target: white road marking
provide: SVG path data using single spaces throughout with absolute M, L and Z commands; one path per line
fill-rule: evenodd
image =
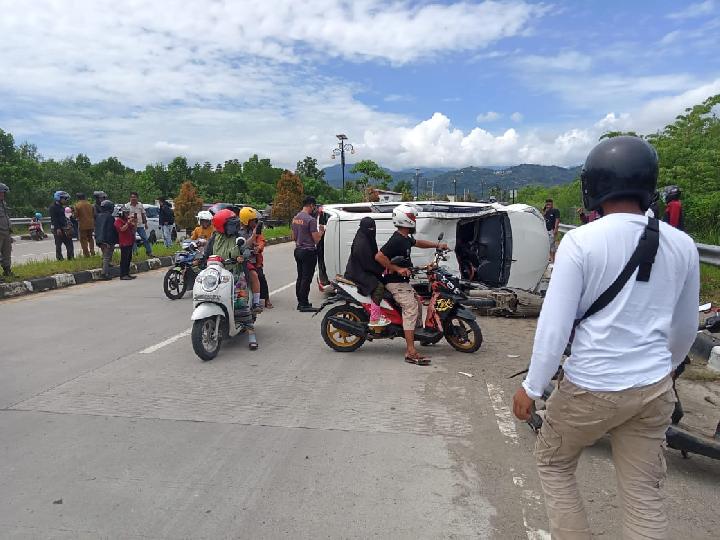
M 173 343 L 182 338 L 187 336 L 191 334 L 191 329 L 187 329 L 182 332 L 171 337 L 161 342 L 142 350 L 139 354 L 150 354 L 168 345 Z
M 512 413 L 507 405 L 505 405 L 505 396 L 502 388 L 487 382 L 487 389 L 496 418 L 497 425 L 500 431 L 506 438 L 509 443 L 513 445 L 519 445 L 519 439 Z M 511 468 L 511 472 L 514 485 L 522 491 L 523 499 L 521 508 L 523 523 L 525 527 L 528 540 L 550 540 L 551 536 L 548 532 L 542 529 L 531 527 L 528 521 L 528 509 L 532 507 L 536 508 L 543 503 L 540 496 L 530 489 L 525 489 L 526 483 L 526 477 Z
M 151 354 L 162 348 L 190 335 L 191 333 L 191 329 L 187 329 L 158 343 L 140 351 L 139 354 Z M 294 281 L 268 293 L 271 295 L 277 294 L 295 285 Z
M 514 445 L 519 444 L 519 441 L 513 417 L 509 407 L 505 406 L 504 393 L 500 387 L 487 382 L 488 393 L 490 397 L 492 406 L 494 410 L 498 426 L 501 433 L 506 436 L 509 442 Z

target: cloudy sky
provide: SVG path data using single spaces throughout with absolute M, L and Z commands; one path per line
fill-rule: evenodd
M 668 0 L 447 1 L 383 0 L 266 0 L 206 1 L 0 0 L 0 128 L 37 145 L 45 157 L 62 157 L 84 151 L 95 161 L 113 154 L 134 168 L 184 155 L 192 161 L 219 162 L 256 153 L 288 168 L 308 154 L 327 166 L 337 133 L 346 133 L 356 148 L 356 159 L 372 159 L 390 167 L 532 164 L 578 165 L 601 133 L 613 129 L 654 132 L 688 107 L 720 91 L 720 0 L 694 3 Z

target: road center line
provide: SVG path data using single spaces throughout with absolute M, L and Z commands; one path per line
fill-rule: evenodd
M 495 415 L 497 424 L 501 433 L 506 436 L 509 442 L 514 445 L 519 444 L 518 436 L 512 414 L 509 408 L 505 405 L 504 394 L 503 390 L 499 387 L 488 382 L 487 385 L 488 392 Z
M 140 351 L 139 354 L 151 354 L 162 348 L 190 335 L 192 329 L 187 329 L 158 343 L 148 347 Z M 275 295 L 295 285 L 295 282 L 292 282 L 270 292 L 269 295 Z

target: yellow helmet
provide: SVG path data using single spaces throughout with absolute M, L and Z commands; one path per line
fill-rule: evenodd
M 239 217 L 240 221 L 244 226 L 248 225 L 250 221 L 258 219 L 258 214 L 256 210 L 250 207 L 243 207 L 239 213 Z

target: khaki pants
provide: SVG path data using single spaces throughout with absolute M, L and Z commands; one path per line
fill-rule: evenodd
M 620 501 L 624 512 L 622 531 L 622 539 L 666 539 L 667 523 L 662 486 L 666 473 L 663 445 L 676 399 L 669 376 L 654 384 L 615 392 L 599 392 L 584 390 L 564 378 L 548 400 L 545 420 L 536 442 L 535 452 L 540 480 L 544 491 L 552 538 L 558 540 L 591 539 L 590 529 L 577 486 L 575 472 L 580 454 L 585 447 L 592 445 L 605 434 L 609 434 L 616 473 Z
M 422 325 L 422 304 L 410 283 L 388 283 L 384 286 L 393 296 L 396 302 L 400 305 L 402 312 L 403 326 L 403 330 L 413 330 L 417 327 Z
M 79 235 L 79 239 L 84 256 L 87 257 L 91 255 L 95 256 L 95 249 L 93 235 L 93 229 L 86 229 L 84 230 L 80 230 Z
M 10 232 L 6 233 L 4 231 L 0 233 L 0 265 L 4 271 L 10 272 L 11 267 L 12 239 Z

